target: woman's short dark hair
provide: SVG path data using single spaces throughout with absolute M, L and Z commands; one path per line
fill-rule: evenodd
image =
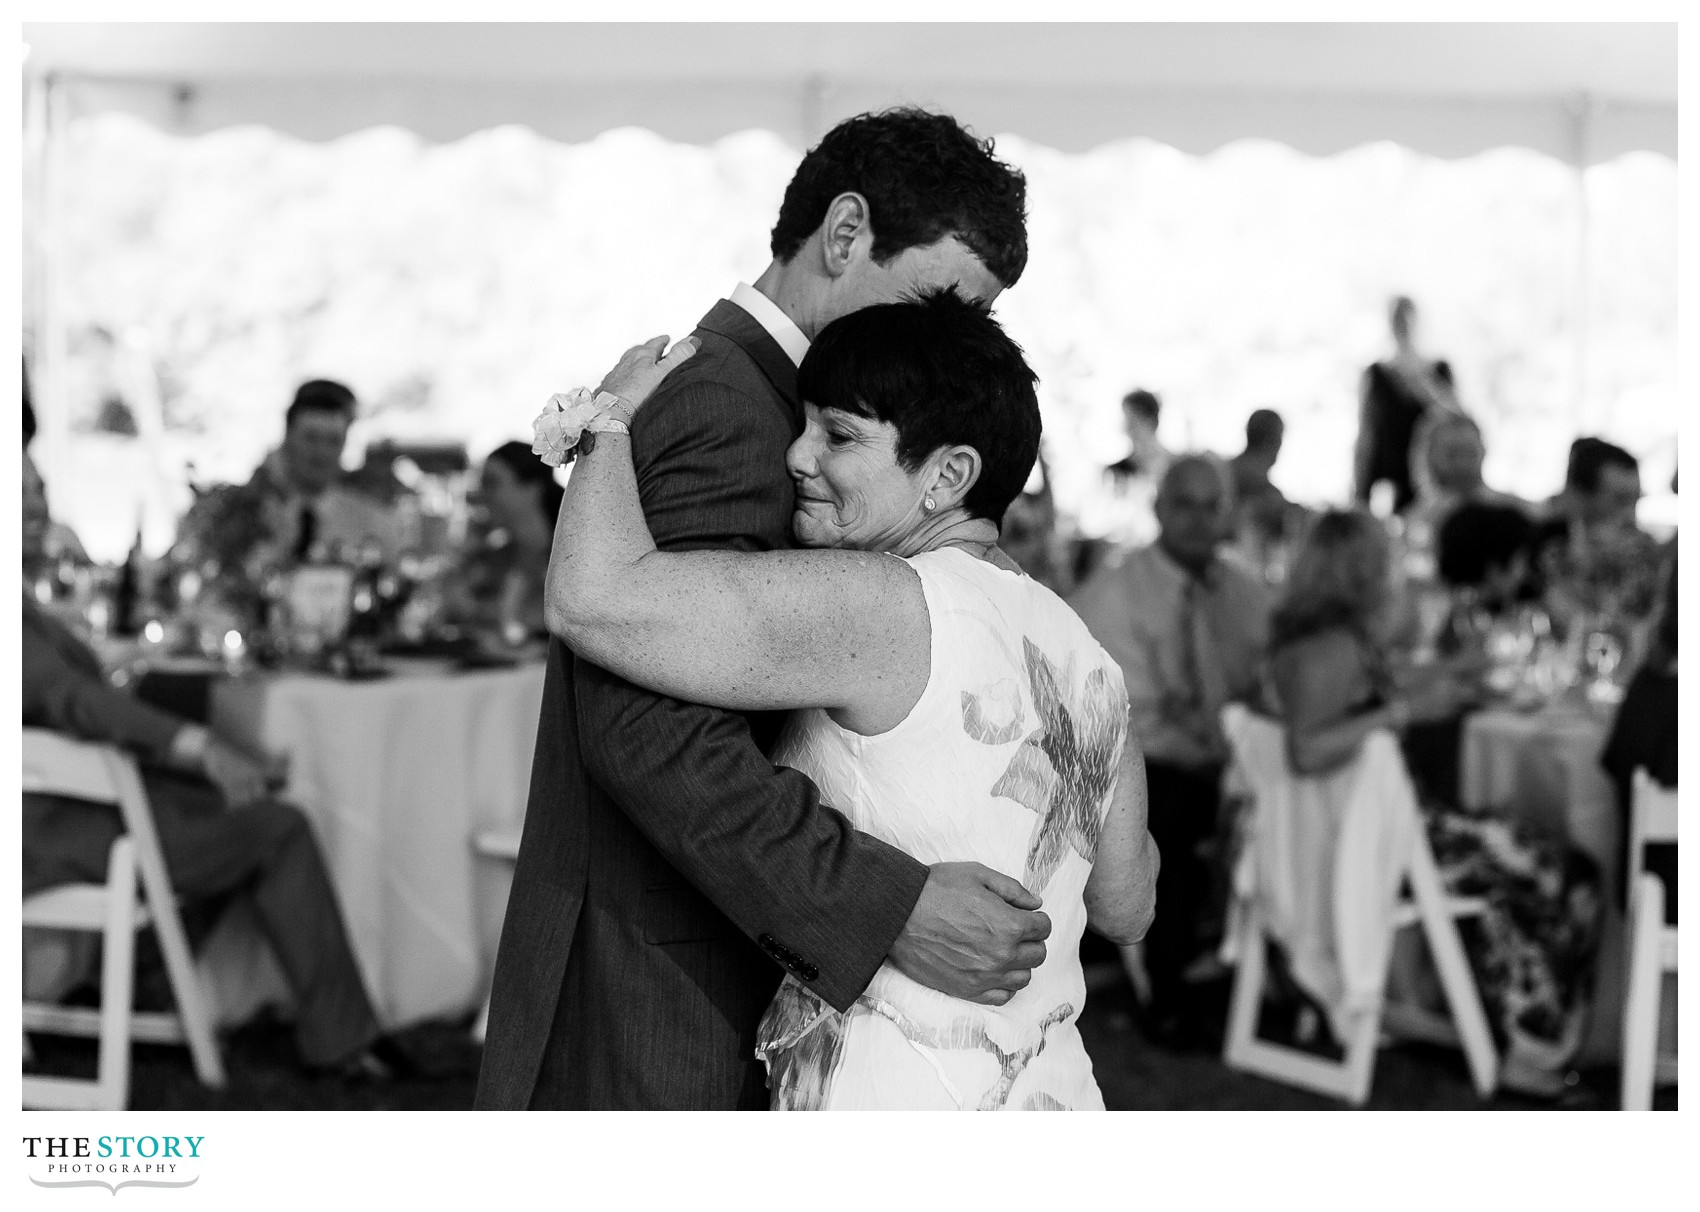
M 1513 506 L 1477 503 L 1461 505 L 1447 516 L 1436 535 L 1436 565 L 1441 579 L 1451 586 L 1481 586 L 1491 571 L 1508 567 L 1519 553 L 1528 549 L 1534 536 L 1534 525 L 1523 511 Z
M 504 443 L 490 452 L 486 459 L 499 462 L 523 484 L 542 486 L 541 504 L 546 520 L 551 526 L 555 523 L 564 494 L 564 489 L 555 479 L 554 470 L 534 454 L 530 444 L 517 440 Z
M 771 238 L 771 254 L 783 263 L 791 260 L 821 224 L 833 200 L 846 192 L 860 193 L 868 202 L 874 235 L 873 256 L 880 265 L 912 247 L 925 247 L 953 235 L 972 251 L 1007 289 L 1017 282 L 1027 262 L 1024 174 L 994 157 L 992 140 L 977 140 L 952 117 L 915 108 L 900 108 L 855 116 L 837 125 L 805 156 L 787 187 Z
M 913 300 L 867 307 L 828 323 L 811 346 L 799 370 L 799 391 L 804 402 L 896 426 L 898 465 L 911 472 L 940 448 L 959 444 L 979 452 L 982 472 L 963 500 L 969 515 L 999 522 L 1028 479 L 1039 451 L 1041 424 L 1033 373 L 1021 350 L 983 306 L 963 299 L 952 290 L 939 288 Z

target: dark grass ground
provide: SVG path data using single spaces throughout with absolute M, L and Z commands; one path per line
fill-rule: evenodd
M 221 1092 L 197 1084 L 184 1049 L 140 1044 L 134 1050 L 131 1107 L 140 1110 L 212 1109 L 463 1110 L 471 1105 L 480 1053 L 463 1022 L 419 1024 L 398 1037 L 421 1067 L 419 1078 L 388 1084 L 349 1084 L 334 1078 L 305 1076 L 296 1063 L 288 1027 L 263 1019 L 229 1034 L 224 1041 L 229 1082 Z M 1340 1103 L 1231 1070 L 1220 1061 L 1219 1044 L 1226 1013 L 1227 984 L 1210 985 L 1200 997 L 1196 1050 L 1181 1052 L 1157 1048 L 1140 1034 L 1133 992 L 1113 967 L 1094 966 L 1088 973 L 1094 988 L 1079 1024 L 1108 1107 L 1113 1110 L 1338 1110 Z M 1476 1099 L 1462 1054 L 1438 1047 L 1403 1045 L 1384 1049 L 1378 1057 L 1369 1108 L 1413 1110 L 1537 1110 L 1553 1105 L 1503 1092 L 1487 1103 Z M 68 1075 L 94 1075 L 94 1042 L 38 1036 L 33 1038 L 37 1070 Z M 1617 1105 L 1617 1071 L 1604 1068 L 1586 1071 L 1558 1108 L 1611 1109 Z M 1674 1087 L 1656 1091 L 1654 1109 L 1676 1109 L 1678 1096 Z

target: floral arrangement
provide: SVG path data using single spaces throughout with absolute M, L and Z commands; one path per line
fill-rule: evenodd
M 1612 618 L 1644 619 L 1652 613 L 1659 601 L 1665 567 L 1664 554 L 1656 540 L 1639 529 L 1626 528 L 1589 542 L 1579 554 L 1567 544 L 1555 544 L 1546 551 L 1541 567 L 1546 581 L 1582 611 Z
M 220 484 L 197 491 L 196 499 L 183 522 L 169 559 L 180 568 L 193 569 L 202 577 L 202 586 L 251 623 L 257 623 L 264 607 L 262 581 L 265 568 L 279 556 L 277 502 L 272 496 L 252 483 L 244 485 Z

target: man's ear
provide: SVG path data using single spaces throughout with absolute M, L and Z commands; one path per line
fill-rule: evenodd
M 863 245 L 870 252 L 873 238 L 869 205 L 863 194 L 847 192 L 836 197 L 830 205 L 818 233 L 821 244 L 823 264 L 829 276 L 836 278 L 843 275 L 854 260 L 858 243 Z
M 978 480 L 982 469 L 981 455 L 971 446 L 959 445 L 940 451 L 936 456 L 936 476 L 932 494 L 940 507 L 946 508 L 960 504 Z

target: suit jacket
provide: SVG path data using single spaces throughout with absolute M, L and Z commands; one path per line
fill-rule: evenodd
M 23 725 L 62 731 L 86 740 L 116 743 L 155 760 L 164 756 L 177 732 L 187 722 L 114 688 L 103 678 L 100 663 L 88 646 L 26 595 L 21 612 Z
M 782 717 L 731 713 L 646 692 L 577 657 L 557 639 L 551 643 L 526 819 L 496 965 L 476 1108 L 765 1109 L 765 1077 L 754 1055 L 756 1027 L 785 970 L 840 1008 L 847 1008 L 866 986 L 906 922 L 927 876 L 924 865 L 849 826 L 805 777 L 766 760 Z M 647 525 L 661 550 L 767 550 L 788 546 L 794 492 L 784 466 L 785 449 L 801 431 L 795 367 L 759 323 L 731 302 L 721 301 L 698 326 L 699 352 L 668 378 L 632 423 L 633 452 Z

